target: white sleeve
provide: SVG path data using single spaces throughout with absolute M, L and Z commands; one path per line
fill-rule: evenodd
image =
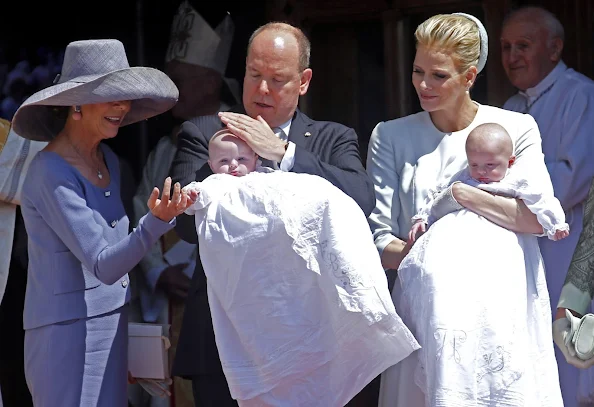
M 206 207 L 211 201 L 208 192 L 204 191 L 201 182 L 194 181 L 189 184 L 185 186 L 181 189 L 187 193 L 191 191 L 198 193 L 197 200 L 188 208 L 185 211 L 186 214 L 191 216 L 196 214 L 196 212 Z
M 517 174 L 521 174 L 531 188 L 538 191 L 545 196 L 554 196 L 552 181 L 544 161 L 544 155 L 542 151 L 542 142 L 540 132 L 537 124 L 533 117 L 527 114 L 514 114 L 516 117 L 516 136 L 515 151 L 516 160 L 512 168 Z M 537 234 L 537 236 L 544 236 L 544 234 Z
M 396 221 L 400 212 L 399 203 L 395 190 L 400 183 L 399 177 L 395 167 L 393 150 L 393 146 L 388 134 L 383 134 L 383 127 L 384 123 L 380 122 L 373 130 L 369 143 L 366 170 L 374 185 L 376 205 L 369 217 L 369 223 L 373 233 L 375 243 L 378 250 L 381 254 L 386 246 L 396 239 L 396 235 L 402 234 Z
M 520 176 L 516 170 L 512 167 L 509 174 L 501 181 L 493 184 L 480 184 L 479 188 L 495 193 L 514 197 L 523 200 L 530 211 L 535 214 L 545 233 L 551 240 L 557 230 L 569 230 L 569 226 L 565 220 L 565 214 L 559 200 L 552 194 L 531 186 L 528 178 Z M 535 175 L 530 178 L 536 178 Z
M 553 158 L 547 161 L 547 167 L 555 189 L 555 195 L 561 202 L 563 208 L 567 211 L 586 200 L 591 180 L 594 176 L 594 161 L 591 156 L 594 149 L 594 139 L 593 135 L 594 125 L 594 93 L 590 86 L 577 91 L 568 102 L 563 130 L 558 150 Z
M 33 141 L 25 139 L 16 134 L 12 128 L 8 129 L 11 123 L 0 118 L 0 134 L 6 134 L 6 138 L 4 141 L 0 136 L 0 201 L 6 202 L 19 205 L 21 200 L 21 191 L 29 165 L 34 156 L 48 144 L 45 142 Z

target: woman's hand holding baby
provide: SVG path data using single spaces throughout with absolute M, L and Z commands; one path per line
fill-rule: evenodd
M 419 237 L 424 233 L 426 232 L 426 223 L 421 220 L 417 220 L 413 225 L 409 233 L 408 242 L 408 243 L 412 245 L 416 240 Z

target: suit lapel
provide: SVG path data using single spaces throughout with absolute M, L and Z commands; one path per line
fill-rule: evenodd
M 311 125 L 314 122 L 297 109 L 291 123 L 288 140 L 300 147 L 306 149 L 312 136 L 314 136 L 314 131 Z M 262 159 L 262 165 L 267 167 L 274 168 L 273 164 L 270 160 Z
M 314 131 L 312 127 L 313 121 L 299 110 L 297 110 L 293 119 L 291 125 L 288 137 L 288 140 L 294 143 L 298 146 L 306 149 L 311 139 L 314 135 Z

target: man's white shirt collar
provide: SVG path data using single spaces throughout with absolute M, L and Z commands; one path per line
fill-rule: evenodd
M 276 163 L 273 163 L 275 169 L 279 169 L 283 171 L 289 171 L 293 168 L 295 160 L 295 156 L 296 146 L 293 142 L 288 141 L 288 145 L 284 156 L 280 164 Z M 279 126 L 285 134 L 288 140 L 290 128 L 292 122 L 292 118 L 286 122 L 280 126 Z
M 557 81 L 562 74 L 568 69 L 566 65 L 563 61 L 559 61 L 559 62 L 551 72 L 540 82 L 534 87 L 530 88 L 525 91 L 518 92 L 523 96 L 530 101 L 538 97 Z

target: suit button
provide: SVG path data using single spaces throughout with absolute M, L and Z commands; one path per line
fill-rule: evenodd
M 128 281 L 126 280 L 122 280 L 121 284 L 123 288 L 126 288 L 128 284 Z

